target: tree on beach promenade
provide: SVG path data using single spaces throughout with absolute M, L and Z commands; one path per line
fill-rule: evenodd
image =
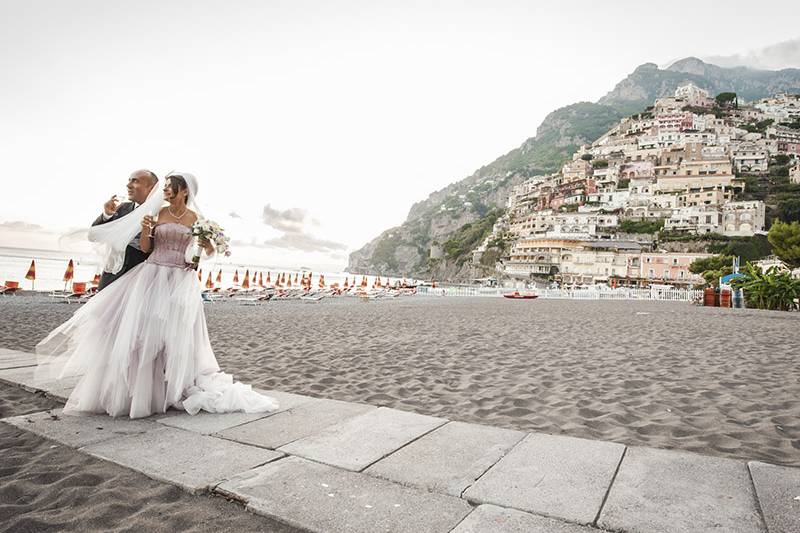
M 796 307 L 795 300 L 800 297 L 800 279 L 794 279 L 789 272 L 779 271 L 777 267 L 770 267 L 765 273 L 758 267 L 749 262 L 745 268 L 744 276 L 730 281 L 734 289 L 743 288 L 748 306 L 760 309 L 789 311 Z
M 775 253 L 785 264 L 791 268 L 795 268 L 800 267 L 800 222 L 787 223 L 776 220 L 772 225 L 768 234 L 768 239 Z
M 706 283 L 713 286 L 717 286 L 721 277 L 732 273 L 733 270 L 732 265 L 733 257 L 726 255 L 718 255 L 709 257 L 697 259 L 693 261 L 689 268 L 690 272 L 701 275 L 705 279 Z

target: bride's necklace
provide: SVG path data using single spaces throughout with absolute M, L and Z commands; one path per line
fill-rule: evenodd
M 167 206 L 169 207 L 167 208 L 170 215 L 174 217 L 177 220 L 181 220 L 188 210 L 188 208 L 185 208 L 183 212 L 180 216 L 175 215 L 172 211 L 171 208 L 171 206 Z

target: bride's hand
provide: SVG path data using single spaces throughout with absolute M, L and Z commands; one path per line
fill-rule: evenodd
M 148 215 L 146 215 L 142 220 L 141 224 L 144 231 L 144 229 L 152 230 L 155 224 L 155 221 L 152 216 Z
M 214 249 L 211 243 L 208 239 L 202 237 L 198 239 L 198 242 L 203 249 L 205 250 L 208 255 L 212 255 L 214 253 Z

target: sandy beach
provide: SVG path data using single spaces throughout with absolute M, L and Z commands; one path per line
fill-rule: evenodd
M 518 301 L 484 298 L 439 298 L 418 296 L 368 302 L 344 298 L 313 304 L 285 301 L 252 307 L 229 301 L 206 306 L 211 339 L 221 366 L 241 380 L 257 386 L 327 398 L 383 405 L 467 422 L 693 452 L 737 459 L 756 459 L 777 464 L 800 466 L 800 379 L 796 358 L 800 314 L 702 308 L 683 303 L 542 300 Z M 75 311 L 76 307 L 37 296 L 0 299 L 0 346 L 32 351 L 37 341 Z

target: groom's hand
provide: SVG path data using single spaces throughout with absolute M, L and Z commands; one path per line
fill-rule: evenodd
M 104 212 L 107 216 L 111 216 L 116 213 L 119 206 L 117 196 L 113 195 L 103 206 Z

